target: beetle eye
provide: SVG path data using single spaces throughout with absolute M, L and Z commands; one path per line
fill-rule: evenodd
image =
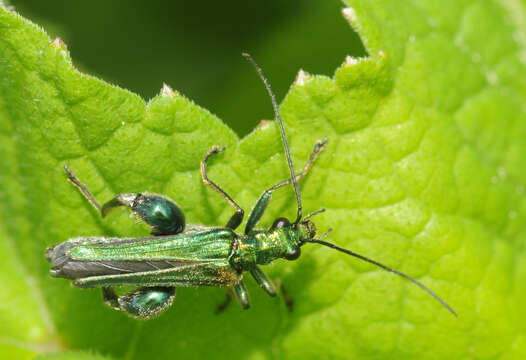
M 285 226 L 290 226 L 290 223 L 288 219 L 284 218 L 279 218 L 275 220 L 271 228 L 273 229 L 278 228 L 287 227 Z
M 285 259 L 290 260 L 296 260 L 301 254 L 301 250 L 299 247 L 295 249 L 290 253 L 285 256 Z

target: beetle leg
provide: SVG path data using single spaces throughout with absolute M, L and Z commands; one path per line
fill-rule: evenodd
M 68 179 L 74 186 L 78 188 L 81 193 L 95 209 L 99 212 L 101 212 L 102 207 L 101 206 L 93 196 L 87 188 L 75 175 L 69 168 L 67 165 L 64 165 L 64 169 L 68 177 Z
M 250 268 L 250 272 L 258 284 L 269 296 L 274 297 L 277 295 L 276 287 L 273 283 L 266 275 L 258 266 L 253 266 L 255 267 Z
M 280 278 L 276 280 L 276 285 L 283 297 L 285 305 L 286 305 L 287 309 L 291 312 L 293 311 L 294 304 L 294 300 L 289 296 Z
M 292 179 L 290 178 L 279 183 L 264 191 L 256 203 L 249 216 L 245 229 L 245 234 L 248 234 L 257 224 L 262 216 L 270 200 L 273 191 L 279 188 L 292 183 Z M 298 181 L 304 177 L 308 172 L 311 168 L 318 155 L 324 148 L 329 140 L 326 137 L 323 141 L 317 141 L 313 150 L 307 162 L 303 168 L 299 173 L 295 175 L 295 180 Z
M 153 235 L 174 235 L 183 231 L 185 227 L 185 215 L 175 202 L 167 197 L 161 195 L 148 193 L 130 194 L 121 194 L 112 199 L 104 204 L 101 209 L 102 216 L 105 217 L 107 213 L 116 207 L 123 206 L 127 207 L 150 226 L 151 226 Z
M 292 298 L 288 294 L 281 280 L 279 279 L 276 280 L 276 286 L 257 265 L 249 270 L 256 281 L 270 297 L 276 297 L 278 290 L 279 290 L 284 300 L 286 306 L 289 311 L 293 311 L 294 302 Z
M 161 195 L 146 193 L 141 193 L 121 194 L 110 200 L 101 206 L 87 188 L 75 175 L 67 166 L 63 166 L 68 176 L 68 180 L 73 183 L 96 210 L 104 217 L 113 209 L 120 206 L 126 206 L 135 214 L 152 227 L 152 234 L 157 235 L 172 235 L 177 234 L 183 231 L 185 226 L 185 218 L 182 211 L 173 200 Z
M 213 146 L 207 153 L 201 162 L 200 166 L 201 170 L 202 179 L 205 184 L 224 197 L 236 210 L 228 222 L 227 227 L 233 230 L 237 228 L 242 221 L 244 216 L 244 210 L 223 190 L 216 184 L 209 179 L 207 175 L 207 162 L 210 156 L 219 153 L 225 149 L 224 147 L 220 149 L 216 146 Z
M 216 315 L 221 313 L 225 311 L 231 303 L 233 296 L 231 288 L 227 288 L 226 291 L 226 295 L 224 301 L 217 306 L 215 312 Z
M 243 309 L 247 310 L 250 306 L 250 302 L 248 292 L 245 285 L 243 281 L 240 281 L 238 284 L 234 285 L 234 291 L 236 299 L 241 305 Z
M 117 295 L 112 287 L 103 287 L 102 290 L 104 302 L 109 306 L 117 310 L 120 310 L 135 318 L 148 319 L 157 315 L 168 308 L 173 303 L 175 296 L 175 287 L 143 287 L 120 296 Z
M 113 288 L 111 287 L 101 287 L 104 303 L 110 307 L 111 307 L 116 310 L 120 310 L 120 306 L 118 301 L 118 297 Z

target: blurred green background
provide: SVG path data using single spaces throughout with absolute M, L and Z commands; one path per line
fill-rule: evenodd
M 237 0 L 221 1 L 213 0 L 187 1 L 139 0 L 135 1 L 113 0 L 72 1 L 68 0 L 11 0 L 10 4 L 23 16 L 43 26 L 51 37 L 59 36 L 65 41 L 75 64 L 81 71 L 98 76 L 107 81 L 128 89 L 148 99 L 158 94 L 164 82 L 215 114 L 242 136 L 250 132 L 260 120 L 273 118 L 271 105 L 262 85 L 253 70 L 240 55 L 243 51 L 251 53 L 260 64 L 271 83 L 279 101 L 284 97 L 300 68 L 310 73 L 331 76 L 347 55 L 366 56 L 363 45 L 341 14 L 343 4 L 338 0 L 275 0 L 255 1 Z

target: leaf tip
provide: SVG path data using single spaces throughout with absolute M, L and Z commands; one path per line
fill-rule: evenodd
M 0 7 L 1 7 L 7 11 L 15 11 L 15 7 L 6 3 L 2 0 L 0 0 Z
M 356 22 L 356 13 L 354 9 L 350 7 L 348 7 L 342 9 L 342 14 L 346 20 L 347 19 L 350 22 Z
M 175 97 L 179 94 L 177 92 L 173 90 L 170 86 L 165 83 L 164 82 L 161 90 L 160 93 L 161 96 L 166 97 Z
M 58 50 L 67 50 L 67 46 L 66 45 L 60 37 L 56 37 L 51 43 L 51 46 Z
M 257 129 L 260 130 L 264 130 L 268 128 L 272 121 L 263 119 L 264 120 L 261 120 L 257 126 Z
M 301 69 L 300 69 L 298 73 L 294 82 L 294 85 L 303 86 L 305 85 L 305 83 L 311 76 L 310 74 Z
M 360 60 L 356 58 L 349 55 L 347 55 L 345 59 L 345 61 L 344 65 L 347 66 L 351 66 L 356 65 L 359 61 Z

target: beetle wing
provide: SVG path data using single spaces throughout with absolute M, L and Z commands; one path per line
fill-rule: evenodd
M 182 286 L 215 286 L 222 287 L 235 285 L 241 281 L 242 275 L 235 271 L 226 259 L 224 260 L 216 260 L 189 262 L 182 262 L 180 265 L 160 270 L 96 276 L 92 276 L 76 279 L 73 284 L 78 287 L 85 287 L 120 286 L 124 285 L 143 286 L 171 286 L 175 287 Z
M 77 280 L 85 278 L 111 276 L 115 275 L 150 274 L 176 268 L 175 272 L 183 273 L 187 270 L 203 267 L 205 274 L 208 268 L 212 274 L 214 269 L 221 269 L 225 266 L 229 266 L 228 261 L 236 235 L 232 230 L 221 228 L 208 228 L 200 227 L 180 234 L 146 238 L 118 238 L 88 237 L 74 238 L 52 247 L 47 250 L 46 256 L 52 265 L 50 273 L 54 276 Z
M 65 246 L 63 254 L 73 260 L 108 260 L 117 261 L 122 260 L 126 261 L 135 260 L 141 261 L 148 260 L 184 260 L 195 261 L 227 258 L 231 251 L 233 242 L 236 236 L 232 230 L 223 228 L 205 228 L 200 231 L 186 231 L 180 234 L 143 238 L 107 238 L 99 237 L 73 238 L 57 246 Z

